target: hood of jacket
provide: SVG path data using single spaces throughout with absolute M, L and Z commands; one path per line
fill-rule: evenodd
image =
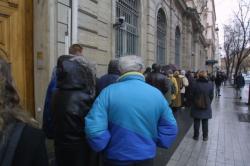
M 67 55 L 63 55 L 65 56 L 61 56 L 58 60 L 56 73 L 57 75 L 57 87 L 60 89 L 71 90 L 75 90 L 79 89 L 92 94 L 95 88 L 95 82 L 94 75 L 91 68 L 90 68 L 89 64 L 85 59 L 84 57 L 79 57 Z

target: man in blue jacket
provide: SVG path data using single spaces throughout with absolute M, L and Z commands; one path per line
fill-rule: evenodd
M 118 64 L 119 63 L 117 59 L 113 60 L 112 59 L 109 63 L 108 68 L 108 73 L 102 76 L 97 82 L 96 88 L 97 94 L 98 96 L 102 90 L 112 84 L 116 82 L 119 77 L 120 73 L 119 71 Z
M 127 165 L 153 166 L 153 161 L 156 155 L 156 147 L 169 148 L 176 138 L 177 132 L 177 126 L 176 121 L 168 104 L 161 92 L 157 89 L 145 83 L 145 77 L 141 74 L 144 65 L 141 58 L 137 56 L 127 56 L 119 58 L 119 69 L 122 75 L 116 84 L 111 85 L 103 90 L 96 100 L 91 110 L 85 119 L 85 130 L 89 144 L 96 152 L 105 151 L 105 165 L 110 166 Z

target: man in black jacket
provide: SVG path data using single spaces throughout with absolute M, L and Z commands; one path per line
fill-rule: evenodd
M 116 82 L 117 82 L 118 79 L 120 75 L 119 66 L 118 68 L 119 64 L 119 63 L 117 59 L 113 60 L 112 59 L 109 63 L 108 68 L 108 73 L 104 75 L 99 79 L 98 79 L 96 88 L 97 94 L 98 96 L 101 92 L 101 91 L 110 85 Z
M 54 93 L 57 87 L 57 80 L 56 67 L 55 67 L 52 74 L 52 77 L 49 84 L 47 89 L 45 101 L 43 115 L 43 130 L 48 138 L 50 139 L 54 139 L 54 135 L 53 120 L 51 109 L 51 105 L 53 93 Z M 83 56 L 83 47 L 79 44 L 74 44 L 70 46 L 69 51 L 70 56 Z
M 171 85 L 170 80 L 167 79 L 165 75 L 161 73 L 161 66 L 158 64 L 153 64 L 152 67 L 153 72 L 151 72 L 151 73 L 147 75 L 146 80 L 147 83 L 155 87 L 161 91 L 164 96 L 165 96 L 165 95 L 168 91 L 169 90 L 171 89 Z
M 215 78 L 216 92 L 216 96 L 221 96 L 220 91 L 221 86 L 224 79 L 223 78 L 222 74 L 219 72 L 218 71 L 216 78 Z
M 236 78 L 235 82 L 236 86 L 236 97 L 242 99 L 241 92 L 242 94 L 242 89 L 245 85 L 245 80 L 242 74 L 239 74 Z
M 59 166 L 67 166 L 71 165 L 78 166 L 89 165 L 89 159 L 90 149 L 86 141 L 85 135 L 83 131 L 84 122 L 84 118 L 88 113 L 94 99 L 95 95 L 95 77 L 88 62 L 82 56 L 78 56 L 64 55 L 66 56 L 61 56 L 58 60 L 56 71 L 57 81 L 57 89 L 54 93 L 52 101 L 51 111 L 53 114 L 54 135 L 56 160 Z

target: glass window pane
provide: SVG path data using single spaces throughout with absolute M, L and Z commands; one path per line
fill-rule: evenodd
M 139 13 L 138 8 L 139 0 L 118 0 L 116 4 L 116 18 L 123 17 L 121 16 L 125 17 L 125 21 L 124 26 L 120 27 L 117 27 L 116 30 L 121 32 L 120 34 L 116 33 L 116 42 L 119 42 L 119 44 L 116 43 L 116 56 L 121 57 L 119 56 L 130 55 L 137 55 L 136 51 L 138 46 L 138 44 L 137 46 L 139 34 L 138 36 L 138 23 L 137 25 L 138 19 L 138 15 Z
M 166 42 L 166 17 L 164 11 L 161 9 L 160 9 L 157 16 L 157 63 L 161 64 L 165 64 L 165 58 Z
M 179 27 L 176 28 L 175 37 L 175 64 L 179 66 L 180 64 L 180 46 L 181 42 L 180 44 L 181 40 L 181 35 Z

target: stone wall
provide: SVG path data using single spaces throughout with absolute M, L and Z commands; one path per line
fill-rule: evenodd
M 167 24 L 166 27 L 166 51 L 165 64 L 175 63 L 175 35 L 176 27 L 179 27 L 181 34 L 180 50 L 181 60 L 180 59 L 181 68 L 195 70 L 204 67 L 206 54 L 200 54 L 206 50 L 197 36 L 193 26 L 192 21 L 185 13 L 187 6 L 181 4 L 182 0 L 140 0 L 139 28 L 139 53 L 143 58 L 146 66 L 153 64 L 156 60 L 157 36 L 157 15 L 160 8 L 164 9 Z M 37 116 L 40 117 L 41 111 L 43 107 L 46 89 L 58 56 L 67 52 L 67 46 L 71 43 L 72 33 L 72 25 L 70 25 L 69 13 L 73 10 L 70 5 L 70 0 L 56 0 L 54 1 L 34 1 L 34 26 L 35 32 L 34 36 L 35 74 L 35 91 Z M 97 66 L 97 76 L 103 75 L 107 70 L 107 65 L 110 59 L 115 58 L 115 30 L 113 26 L 115 22 L 116 0 L 78 0 L 77 19 L 77 42 L 83 44 L 85 56 L 90 60 L 95 62 Z M 38 63 L 37 54 L 41 51 L 45 57 Z M 192 42 L 194 37 L 196 42 Z M 193 46 L 196 49 L 192 50 Z
M 57 56 L 56 53 L 56 48 L 57 48 L 55 44 L 56 40 L 55 28 L 56 22 L 55 17 L 56 1 L 40 1 L 36 0 L 34 3 L 34 75 L 35 81 L 34 79 L 35 85 L 35 105 L 36 117 L 40 122 L 42 118 L 42 113 L 45 95 L 49 80 L 54 66 L 56 62 L 55 60 Z M 38 58 L 39 54 L 41 56 Z
M 191 47 L 190 43 L 192 30 L 190 30 L 190 20 L 183 15 L 184 10 L 176 1 L 148 0 L 146 1 L 140 1 L 140 15 L 139 20 L 140 24 L 139 43 L 139 53 L 144 59 L 146 66 L 149 66 L 156 61 L 156 46 L 157 40 L 156 36 L 157 28 L 157 14 L 160 8 L 162 8 L 166 15 L 167 23 L 166 32 L 167 30 L 166 43 L 166 52 L 165 63 L 175 63 L 175 32 L 177 25 L 181 31 L 181 67 L 187 69 L 191 69 L 191 58 L 192 52 L 190 51 Z M 79 0 L 78 27 L 78 42 L 83 43 L 85 47 L 85 55 L 91 60 L 95 61 L 97 65 L 98 75 L 103 75 L 106 71 L 108 62 L 111 58 L 115 58 L 115 29 L 112 27 L 115 22 L 115 8 L 116 0 L 95 1 L 89 0 Z

